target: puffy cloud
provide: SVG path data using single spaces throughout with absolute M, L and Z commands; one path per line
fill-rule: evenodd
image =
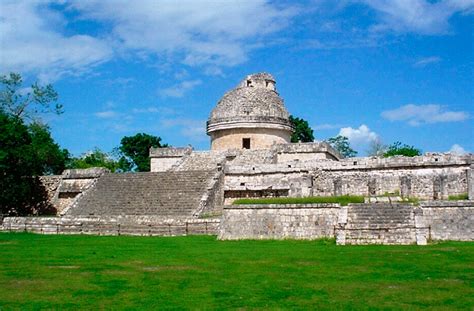
M 178 62 L 193 66 L 202 66 L 207 74 L 222 74 L 218 66 L 231 66 L 245 62 L 249 51 L 261 45 L 256 44 L 265 37 L 285 27 L 296 13 L 295 9 L 289 7 L 277 6 L 266 0 L 243 1 L 233 0 L 217 2 L 210 0 L 199 1 L 183 0 L 177 6 L 176 1 L 164 0 L 143 0 L 139 1 L 111 0 L 65 1 L 5 0 L 0 2 L 0 34 L 1 42 L 0 65 L 3 71 L 31 72 L 50 80 L 57 78 L 65 74 L 78 75 L 100 63 L 107 61 L 116 56 L 132 54 L 143 59 L 154 60 L 158 63 Z M 74 16 L 74 22 L 85 23 L 95 23 L 100 25 L 100 35 L 77 34 L 77 29 L 68 29 L 68 20 L 65 16 Z
M 450 148 L 449 152 L 454 154 L 463 155 L 468 153 L 463 147 L 457 144 L 455 144 Z
M 421 124 L 447 122 L 463 121 L 469 118 L 469 114 L 467 112 L 459 111 L 449 111 L 443 106 L 434 104 L 424 105 L 420 105 L 408 104 L 410 105 L 405 105 L 393 110 L 388 110 L 381 113 L 382 117 L 391 121 L 404 121 L 413 126 L 417 126 Z
M 47 7 L 47 3 L 39 1 L 13 1 L 5 0 L 0 3 L 0 35 L 1 41 L 0 66 L 4 72 L 12 71 L 23 72 L 32 72 L 38 75 L 44 80 L 53 80 L 64 74 L 79 74 L 99 63 L 109 60 L 112 56 L 112 51 L 106 42 L 87 35 L 64 35 L 59 31 L 66 22 L 63 17 Z
M 177 6 L 176 1 L 166 0 L 159 1 L 153 0 L 130 1 L 122 0 L 111 1 L 95 0 L 87 1 L 73 1 L 71 7 L 79 12 L 83 18 L 111 23 L 111 32 L 122 48 L 130 50 L 139 50 L 146 53 L 164 55 L 177 54 L 181 61 L 189 65 L 233 65 L 241 63 L 246 60 L 248 51 L 251 47 L 251 42 L 285 27 L 292 16 L 296 13 L 295 9 L 278 7 L 265 0 L 245 1 L 234 0 L 217 2 L 212 0 L 197 1 L 183 0 Z
M 370 143 L 379 139 L 378 135 L 374 132 L 370 130 L 368 126 L 362 123 L 358 128 L 346 127 L 340 129 L 339 135 L 344 136 L 348 138 L 350 143 L 353 148 L 359 151 L 367 147 Z
M 429 35 L 443 34 L 449 32 L 449 20 L 451 16 L 457 13 L 471 13 L 474 8 L 474 1 L 470 0 L 447 0 L 434 2 L 425 0 L 362 0 L 361 2 L 369 6 L 377 12 L 380 23 L 373 28 L 378 31 L 390 30 L 398 32 L 411 32 Z

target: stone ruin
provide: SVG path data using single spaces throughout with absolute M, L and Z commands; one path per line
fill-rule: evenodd
M 334 237 L 338 244 L 425 244 L 431 240 L 474 240 L 474 154 L 429 153 L 416 157 L 377 158 L 373 157 L 344 158 L 326 142 L 302 143 L 290 143 L 292 128 L 286 108 L 276 89 L 275 79 L 266 72 L 247 76 L 237 87 L 224 95 L 210 115 L 206 130 L 211 139 L 211 151 L 195 151 L 192 147 L 180 148 L 154 148 L 150 150 L 151 173 L 111 173 L 105 169 L 67 170 L 60 176 L 43 176 L 42 181 L 49 191 L 50 200 L 58 212 L 57 217 L 5 217 L 0 229 L 6 231 L 28 231 L 53 234 L 162 235 L 214 234 L 221 239 L 280 239 L 284 238 L 307 239 Z M 244 198 L 329 196 L 346 195 L 364 195 L 367 203 L 344 206 L 337 204 L 231 205 L 235 199 Z M 454 201 L 448 200 L 449 196 L 468 194 L 469 200 Z M 420 200 L 419 204 L 408 203 L 413 198 Z

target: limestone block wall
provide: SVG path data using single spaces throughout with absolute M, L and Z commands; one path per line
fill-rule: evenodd
M 150 148 L 150 172 L 162 172 L 170 170 L 173 166 L 177 164 L 181 159 L 192 152 L 192 147 L 179 148 L 175 148 L 169 147 L 171 148 Z
M 447 199 L 449 195 L 455 195 L 468 193 L 468 177 L 471 171 L 470 164 L 472 160 L 470 156 L 463 157 L 448 155 L 431 155 L 411 158 L 399 157 L 385 159 L 369 158 L 355 158 L 343 161 L 317 160 L 305 162 L 291 162 L 271 164 L 237 165 L 227 164 L 225 186 L 225 191 L 246 191 L 251 192 L 257 190 L 274 189 L 287 190 L 289 196 L 304 196 L 311 195 L 322 196 L 352 194 L 352 195 L 379 196 L 388 193 L 399 193 L 404 197 L 414 197 L 426 200 L 436 200 Z
M 338 160 L 343 157 L 331 146 L 325 142 L 313 142 L 311 143 L 298 143 L 282 144 L 273 146 L 272 149 L 277 155 L 277 162 L 282 163 L 294 161 L 302 161 L 327 160 L 325 159 L 334 160 Z
M 353 204 L 343 207 L 336 204 L 304 204 L 270 205 L 266 204 L 258 205 L 230 205 L 224 207 L 218 239 L 228 240 L 243 239 L 314 239 L 326 237 L 335 238 L 338 245 L 353 244 L 415 244 L 424 245 L 433 240 L 447 240 L 474 241 L 474 201 L 432 201 L 423 203 L 419 206 L 403 203 L 392 204 L 388 203 Z
M 61 181 L 55 195 L 53 202 L 57 209 L 57 214 L 60 215 L 64 214 L 85 192 L 92 188 L 98 179 L 104 174 L 109 172 L 109 170 L 102 168 L 90 168 L 86 169 L 75 169 L 65 170 L 61 176 Z
M 437 199 L 447 199 L 449 195 L 454 195 L 467 193 L 467 167 L 439 168 L 414 168 L 411 169 L 352 170 L 322 171 L 314 173 L 313 188 L 313 195 L 337 195 L 348 194 L 370 196 L 384 195 L 386 193 L 399 193 L 404 197 L 415 197 L 426 200 Z
M 236 170 L 230 168 L 226 170 L 224 185 L 224 190 L 225 204 L 231 204 L 236 198 L 257 197 L 276 197 L 280 196 L 301 197 L 311 196 L 313 194 L 312 189 L 312 176 L 308 170 L 293 169 L 289 168 L 285 172 L 285 167 L 272 173 L 260 172 L 256 170 L 244 171 Z
M 220 219 L 174 219 L 149 216 L 127 216 L 121 217 L 105 216 L 103 217 L 6 217 L 0 227 L 0 231 L 7 232 L 29 232 L 43 234 L 78 234 L 101 235 L 127 235 L 150 236 L 172 236 L 195 235 L 217 235 Z
M 302 204 L 298 205 L 235 205 L 225 206 L 218 238 L 224 240 L 247 239 L 283 239 L 287 238 L 298 239 L 314 239 L 326 237 L 334 237 L 334 230 L 338 215 L 339 205 L 335 204 Z
M 428 235 L 427 239 L 438 240 L 449 240 L 470 241 L 474 240 L 474 201 L 470 200 L 464 201 L 436 201 L 424 202 L 420 204 L 422 210 L 422 214 L 417 220 L 417 226 L 424 227 L 428 227 Z
M 58 207 L 55 201 L 55 197 L 57 196 L 57 191 L 62 179 L 61 175 L 51 175 L 49 176 L 41 176 L 40 175 L 39 180 L 46 191 L 47 195 L 47 198 L 49 202 L 54 208 L 58 209 Z
M 250 149 L 269 149 L 272 145 L 279 144 L 289 143 L 290 141 L 291 132 L 286 129 L 269 128 L 261 127 L 257 124 L 255 124 L 255 128 L 236 128 L 218 131 L 210 133 L 211 137 L 211 150 L 243 149 L 242 144 L 242 140 L 245 138 L 250 138 Z

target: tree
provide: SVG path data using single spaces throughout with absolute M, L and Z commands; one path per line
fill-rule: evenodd
M 387 146 L 383 144 L 381 140 L 377 138 L 377 139 L 371 141 L 369 147 L 369 148 L 367 151 L 367 155 L 369 156 L 378 157 L 382 157 L 385 153 L 386 152 L 388 147 Z
M 7 75 L 0 76 L 0 84 L 2 85 L 2 89 L 0 92 L 0 109 L 5 113 L 12 116 L 23 119 L 34 119 L 41 113 L 53 112 L 60 115 L 63 111 L 63 106 L 58 101 L 58 95 L 51 84 L 48 84 L 44 86 L 40 85 L 36 82 L 32 84 L 28 91 L 24 92 L 23 84 L 23 80 L 20 74 L 15 73 L 11 73 Z
M 314 138 L 313 131 L 306 120 L 290 115 L 289 119 L 292 124 L 294 128 L 294 131 L 291 137 L 291 141 L 292 143 L 303 142 L 313 142 Z
M 395 142 L 387 148 L 387 151 L 382 155 L 385 157 L 390 157 L 398 155 L 409 157 L 419 156 L 422 154 L 420 149 L 415 148 L 414 146 L 410 146 L 406 144 L 402 144 L 402 143 L 398 141 L 396 142 Z
M 348 138 L 344 136 L 339 135 L 335 137 L 333 137 L 328 139 L 327 142 L 344 157 L 353 157 L 357 155 L 357 151 L 351 148 L 349 142 Z
M 112 156 L 105 152 L 104 152 L 97 148 L 96 147 L 93 151 L 82 155 L 82 156 L 76 158 L 72 158 L 67 166 L 68 168 L 75 169 L 84 169 L 94 167 L 103 167 L 109 169 L 111 172 L 124 171 L 121 167 L 120 163 L 113 158 Z
M 51 137 L 48 127 L 40 124 L 37 120 L 40 113 L 49 112 L 62 113 L 62 107 L 58 102 L 58 95 L 51 85 L 42 86 L 37 83 L 33 84 L 28 91 L 24 91 L 21 75 L 12 72 L 7 76 L 0 76 L 0 209 L 1 213 L 9 215 L 19 215 L 38 214 L 53 211 L 47 200 L 46 191 L 38 179 L 38 175 L 60 173 L 64 167 L 69 153 L 65 150 L 61 150 Z M 27 120 L 32 122 L 26 124 Z
M 27 127 L 19 117 L 12 116 L 0 111 L 0 213 L 7 215 L 23 215 L 44 213 L 51 210 L 51 206 L 48 204 L 46 191 L 36 176 L 42 174 L 43 166 L 33 145 L 31 136 Z
M 139 133 L 135 135 L 128 137 L 126 136 L 122 138 L 121 143 L 119 150 L 122 154 L 122 156 L 119 161 L 125 166 L 127 163 L 129 167 L 141 172 L 150 171 L 149 151 L 151 147 L 157 148 L 162 147 L 167 147 L 167 144 L 161 145 L 161 139 L 162 138 L 143 133 Z
M 70 156 L 68 150 L 59 148 L 61 147 L 55 142 L 51 136 L 48 125 L 35 122 L 28 126 L 29 132 L 31 136 L 31 143 L 33 150 L 36 154 L 37 160 L 41 166 L 41 175 L 60 174 L 66 167 L 66 162 L 68 162 Z

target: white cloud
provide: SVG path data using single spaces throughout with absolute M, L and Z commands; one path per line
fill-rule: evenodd
M 412 126 L 417 126 L 423 124 L 427 124 L 445 122 L 452 122 L 463 121 L 469 118 L 469 114 L 467 112 L 459 111 L 449 111 L 443 106 L 434 104 L 424 105 L 420 105 L 408 104 L 393 110 L 388 110 L 381 113 L 382 117 L 391 121 L 405 121 Z
M 100 21 L 110 22 L 112 26 L 111 32 L 114 38 L 122 48 L 158 55 L 176 55 L 181 62 L 190 65 L 235 65 L 245 61 L 252 42 L 257 41 L 262 37 L 277 31 L 285 27 L 292 16 L 296 13 L 294 9 L 277 7 L 265 0 L 243 1 L 234 0 L 228 1 L 219 1 L 207 0 L 199 1 L 183 0 L 179 2 L 168 0 L 114 1 L 90 0 L 88 1 L 73 1 L 71 7 L 79 12 L 83 18 Z
M 449 31 L 449 20 L 451 16 L 457 13 L 471 13 L 474 7 L 474 1 L 470 0 L 444 0 L 440 1 L 414 0 L 362 0 L 361 2 L 366 4 L 376 11 L 380 22 L 373 29 L 377 31 L 384 31 L 389 30 L 397 32 L 411 32 L 428 35 L 444 34 Z
M 183 97 L 186 92 L 190 91 L 203 82 L 200 80 L 186 80 L 168 88 L 160 89 L 159 92 L 161 96 L 166 97 L 172 97 L 176 98 Z
M 450 148 L 449 152 L 454 154 L 463 155 L 468 153 L 463 147 L 457 144 L 455 144 Z
M 415 67 L 424 67 L 430 64 L 432 64 L 437 63 L 441 61 L 441 58 L 436 56 L 432 56 L 430 57 L 426 57 L 421 59 L 417 61 L 412 65 Z
M 95 116 L 102 119 L 107 119 L 114 118 L 118 116 L 118 113 L 116 111 L 112 110 L 105 110 L 107 111 L 102 111 L 94 113 Z
M 44 80 L 53 80 L 65 74 L 76 75 L 88 70 L 93 66 L 108 60 L 112 57 L 112 51 L 106 42 L 87 35 L 65 35 L 60 32 L 66 22 L 62 16 L 47 8 L 47 2 L 35 1 L 12 1 L 6 0 L 0 2 L 0 66 L 2 71 L 31 72 L 38 75 Z
M 340 129 L 339 135 L 344 136 L 348 138 L 350 143 L 353 148 L 360 151 L 367 147 L 370 143 L 379 139 L 378 135 L 374 132 L 370 130 L 368 126 L 362 123 L 358 128 L 346 127 Z
M 115 0 L 62 1 L 48 0 L 2 0 L 0 4 L 0 66 L 4 72 L 15 71 L 34 74 L 49 80 L 56 79 L 65 74 L 78 75 L 88 71 L 94 66 L 120 55 L 131 55 L 160 63 L 182 63 L 192 66 L 203 66 L 206 74 L 221 75 L 220 66 L 232 66 L 246 61 L 250 51 L 267 36 L 287 26 L 291 18 L 296 14 L 296 10 L 290 7 L 278 6 L 266 0 L 242 1 L 235 0 L 223 1 L 204 0 L 200 1 L 183 0 L 179 2 L 168 0 L 145 0 L 137 1 Z M 77 33 L 69 34 L 67 15 L 75 17 L 73 21 L 101 23 L 101 34 L 95 36 Z M 127 84 L 131 81 L 121 81 Z

